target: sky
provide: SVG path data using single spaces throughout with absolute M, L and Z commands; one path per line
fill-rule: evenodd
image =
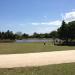
M 48 33 L 59 28 L 61 25 L 62 20 L 65 20 L 67 22 L 75 20 L 75 0 L 0 0 L 0 31 L 5 31 L 9 30 L 14 32 L 17 33 L 15 32 L 20 32 L 29 34 L 33 34 L 34 32 L 41 33 Z

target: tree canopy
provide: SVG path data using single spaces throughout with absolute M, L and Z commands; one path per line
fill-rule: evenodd
M 58 30 L 58 38 L 64 40 L 66 43 L 71 42 L 74 40 L 75 40 L 75 21 L 74 21 L 67 23 L 64 21 L 62 21 L 62 24 L 60 28 L 58 28 L 57 32 Z

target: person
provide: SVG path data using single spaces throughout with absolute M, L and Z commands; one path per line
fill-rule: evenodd
M 46 42 L 44 42 L 44 45 L 46 45 Z

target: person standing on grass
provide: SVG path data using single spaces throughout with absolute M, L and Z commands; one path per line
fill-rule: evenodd
M 44 47 L 46 44 L 46 42 L 44 42 Z

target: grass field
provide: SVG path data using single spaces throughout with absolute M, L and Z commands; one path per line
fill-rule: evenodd
M 0 54 L 6 54 L 19 53 L 23 53 L 36 52 L 42 52 L 55 51 L 68 50 L 74 50 L 75 48 L 75 46 L 55 46 L 49 43 L 46 43 L 45 47 L 43 43 L 0 43 Z
M 52 65 L 37 67 L 33 67 L 19 68 L 12 68 L 4 69 L 0 69 L 0 75 L 75 75 L 75 63 L 69 63 L 71 64 L 66 64 Z M 69 50 L 74 50 L 75 48 L 75 46 L 55 46 L 49 43 L 46 43 L 45 47 L 43 43 L 0 43 L 0 54 L 7 54 L 18 53 L 22 53 L 37 52 L 43 52 L 54 51 Z
M 39 67 L 30 67 L 28 68 L 29 67 L 23 68 L 14 68 L 4 69 L 0 69 L 0 75 L 75 75 L 75 63 L 71 63 L 69 64 L 65 64 L 55 65 L 51 65 Z

